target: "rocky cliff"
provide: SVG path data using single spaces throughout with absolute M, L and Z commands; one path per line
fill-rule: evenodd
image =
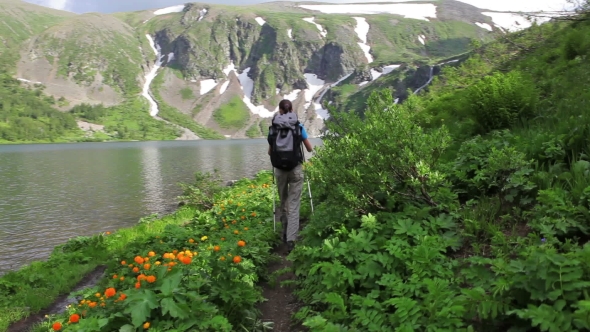
M 221 137 L 257 137 L 262 135 L 279 101 L 284 97 L 293 100 L 298 113 L 311 135 L 320 135 L 324 120 L 329 116 L 320 101 L 330 101 L 346 107 L 362 107 L 362 102 L 351 103 L 344 100 L 352 96 L 356 101 L 366 97 L 364 92 L 384 85 L 376 83 L 401 68 L 404 73 L 420 64 L 436 63 L 467 51 L 472 40 L 487 42 L 504 30 L 480 9 L 457 1 L 443 0 L 409 3 L 346 5 L 280 2 L 249 6 L 228 6 L 193 3 L 155 10 L 110 15 L 94 14 L 56 16 L 44 29 L 34 30 L 14 48 L 20 59 L 16 64 L 16 76 L 24 81 L 37 82 L 46 86 L 45 93 L 68 101 L 61 106 L 63 110 L 81 103 L 119 105 L 130 98 L 143 97 L 146 112 L 196 132 L 205 128 Z M 418 68 L 417 75 L 409 75 L 393 84 L 398 92 L 420 84 L 430 73 Z

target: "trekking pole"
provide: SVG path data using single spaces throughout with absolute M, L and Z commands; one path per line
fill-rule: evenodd
M 307 178 L 308 192 L 310 200 L 311 210 L 312 214 L 314 214 L 314 210 L 312 197 L 310 185 L 309 178 Z M 303 146 L 301 146 L 301 151 L 303 158 L 305 164 L 306 161 L 305 154 L 303 150 Z
M 275 193 L 276 189 L 275 186 L 275 182 L 274 167 L 272 167 L 273 179 L 273 185 L 272 189 L 273 193 L 273 224 L 274 232 L 276 232 L 276 217 L 275 198 Z

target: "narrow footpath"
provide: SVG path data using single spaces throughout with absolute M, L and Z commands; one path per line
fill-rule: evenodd
M 262 283 L 263 295 L 267 300 L 259 305 L 262 316 L 261 318 L 262 322 L 273 322 L 274 326 L 272 332 L 302 332 L 308 330 L 300 324 L 294 324 L 292 318 L 294 314 L 298 311 L 301 305 L 293 293 L 293 286 L 281 286 L 281 282 L 288 280 L 295 280 L 295 276 L 291 271 L 280 275 L 272 285 L 267 282 Z M 287 245 L 281 242 L 281 244 L 275 248 L 273 252 L 280 256 L 280 261 L 271 262 L 268 267 L 268 271 L 269 275 L 284 268 L 291 267 L 292 263 L 286 259 L 287 255 Z M 305 222 L 303 219 L 300 223 L 300 231 Z

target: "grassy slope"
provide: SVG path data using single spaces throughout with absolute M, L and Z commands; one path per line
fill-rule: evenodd
M 298 293 L 308 304 L 299 314 L 313 330 L 346 330 L 381 331 L 404 326 L 409 330 L 437 329 L 452 331 L 587 331 L 589 327 L 587 302 L 590 280 L 588 214 L 590 116 L 588 112 L 590 73 L 590 20 L 575 24 L 551 24 L 510 35 L 507 41 L 493 43 L 479 50 L 458 69 L 449 68 L 435 81 L 426 97 L 414 97 L 404 105 L 383 112 L 382 106 L 374 98 L 370 127 L 363 127 L 362 122 L 341 122 L 351 130 L 324 141 L 324 146 L 333 148 L 314 161 L 317 196 L 329 199 L 317 211 L 304 234 L 308 237 L 293 254 L 297 273 L 302 276 Z M 430 176 L 420 187 L 440 205 L 424 204 L 401 195 L 423 175 Z M 411 137 L 387 130 L 408 119 L 406 130 L 418 135 Z M 521 113 L 522 121 L 501 122 L 508 112 L 521 112 L 525 109 L 533 112 Z M 441 157 L 435 152 L 446 145 L 439 139 L 448 128 L 450 146 Z M 373 194 L 376 200 L 363 211 L 352 211 L 349 206 L 370 200 Z M 418 172 L 418 176 L 406 179 L 401 171 Z
M 245 104 L 238 96 L 234 96 L 227 104 L 221 105 L 218 109 L 214 111 L 213 116 L 215 120 L 221 128 L 238 129 L 243 127 L 248 121 L 250 117 L 250 112 Z
M 18 58 L 18 51 L 20 43 L 52 26 L 76 15 L 71 13 L 38 6 L 17 0 L 0 0 L 0 40 L 0 68 L 5 69 L 12 69 L 14 64 Z
M 163 75 L 158 75 L 152 82 L 151 89 L 152 95 L 158 104 L 159 110 L 159 116 L 166 120 L 191 130 L 201 138 L 206 139 L 225 139 L 224 136 L 212 129 L 204 127 L 203 125 L 197 123 L 189 116 L 180 112 L 180 111 L 165 103 L 159 92 L 160 87 L 163 82 Z
M 137 94 L 141 91 L 138 79 L 141 73 L 141 66 L 144 62 L 139 43 L 132 28 L 113 16 L 94 13 L 76 16 L 47 29 L 36 38 L 33 48 L 45 56 L 49 62 L 53 63 L 54 58 L 53 54 L 57 54 L 57 73 L 65 77 L 73 73 L 73 78 L 78 84 L 85 85 L 94 81 L 96 75 L 100 73 L 104 83 L 114 88 L 122 95 L 132 95 Z

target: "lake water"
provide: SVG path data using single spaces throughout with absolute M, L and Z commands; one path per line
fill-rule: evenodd
M 265 139 L 236 140 L 212 141 L 207 140 L 187 141 L 53 144 L 13 145 L 0 145 L 0 251 L 3 255 L 3 262 L 0 266 L 0 275 L 35 260 L 47 258 L 55 246 L 63 243 L 72 237 L 90 235 L 133 225 L 142 217 L 154 213 L 171 213 L 178 204 L 177 196 L 182 194 L 178 182 L 192 182 L 195 172 L 218 170 L 224 180 L 236 179 L 253 176 L 262 169 L 272 170 L 267 151 L 268 144 Z M 320 139 L 311 139 L 314 145 L 322 144 Z

